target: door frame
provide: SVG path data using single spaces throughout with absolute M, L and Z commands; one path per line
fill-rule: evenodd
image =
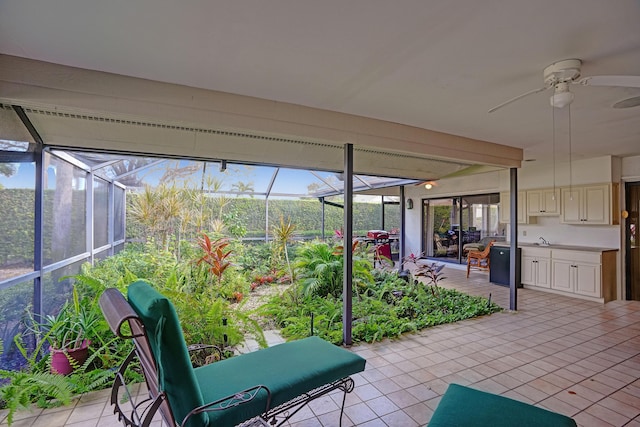
M 628 219 L 623 219 L 623 225 L 624 233 L 623 231 L 624 247 L 624 264 L 622 268 L 625 278 L 623 292 L 624 290 L 623 300 L 631 300 L 633 292 L 632 291 L 632 281 L 633 277 L 631 267 L 633 262 L 630 238 L 630 231 Z M 631 181 L 625 182 L 624 193 L 624 207 L 628 210 L 630 203 L 630 194 L 632 188 L 640 190 L 640 181 Z M 636 229 L 636 239 L 638 238 L 640 231 Z M 640 226 L 640 221 L 636 220 L 636 227 Z M 640 300 L 640 294 L 636 297 Z

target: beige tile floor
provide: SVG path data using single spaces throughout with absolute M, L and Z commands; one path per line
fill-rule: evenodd
M 448 384 L 454 382 L 507 396 L 571 416 L 582 426 L 640 426 L 640 302 L 613 302 L 601 304 L 521 288 L 516 312 L 505 311 L 484 317 L 432 328 L 391 341 L 353 346 L 352 350 L 367 359 L 367 370 L 355 376 L 356 388 L 347 398 L 343 426 L 378 426 L 406 427 L 426 425 Z M 120 425 L 111 413 L 107 390 L 83 396 L 68 407 L 20 413 L 13 426 L 59 426 L 88 427 Z M 490 284 L 486 273 L 473 272 L 468 280 L 463 270 L 449 265 L 442 285 L 485 296 L 491 294 L 492 300 L 504 307 L 508 307 L 508 288 Z M 290 425 L 295 427 L 338 426 L 339 396 L 331 395 L 317 400 L 295 415 Z

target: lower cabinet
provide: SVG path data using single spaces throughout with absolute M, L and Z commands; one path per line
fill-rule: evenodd
M 552 255 L 553 259 L 553 281 L 552 288 L 592 297 L 599 298 L 603 297 L 601 271 L 603 259 L 603 252 L 589 252 L 558 250 L 554 250 Z
M 557 290 L 576 293 L 577 294 L 600 298 L 602 295 L 601 289 L 600 264 L 584 263 L 575 261 L 561 260 L 553 260 L 553 275 L 552 288 Z
M 522 252 L 521 273 L 521 280 L 522 284 L 530 285 L 548 288 L 550 287 L 551 273 L 551 266 L 550 251 L 546 250 L 538 250 L 527 248 L 523 248 Z
M 554 259 L 552 263 L 553 273 L 553 278 L 551 286 L 552 289 L 569 292 L 574 292 L 575 285 L 574 287 L 575 278 L 573 272 L 574 265 L 572 261 L 558 260 Z
M 575 284 L 574 292 L 578 294 L 600 298 L 602 295 L 601 265 L 577 263 L 574 268 Z
M 604 302 L 610 301 L 616 298 L 616 251 L 585 251 L 544 248 L 523 248 L 522 263 L 522 283 L 528 285 L 574 295 L 588 297 Z

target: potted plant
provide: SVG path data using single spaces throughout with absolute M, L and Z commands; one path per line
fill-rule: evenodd
M 71 304 L 67 301 L 57 315 L 47 315 L 40 327 L 46 332 L 45 339 L 50 343 L 51 365 L 51 372 L 66 375 L 73 372 L 74 368 L 83 364 L 87 360 L 90 341 L 87 337 L 88 333 L 94 328 L 100 318 L 95 309 L 81 302 L 74 286 L 73 293 L 73 300 Z

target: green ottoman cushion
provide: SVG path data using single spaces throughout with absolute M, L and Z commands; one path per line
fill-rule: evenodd
M 490 426 L 495 427 L 551 427 L 555 426 L 562 427 L 576 427 L 576 423 L 572 418 L 502 396 L 497 395 L 477 390 L 457 384 L 450 384 L 442 398 L 428 425 L 434 427 Z

